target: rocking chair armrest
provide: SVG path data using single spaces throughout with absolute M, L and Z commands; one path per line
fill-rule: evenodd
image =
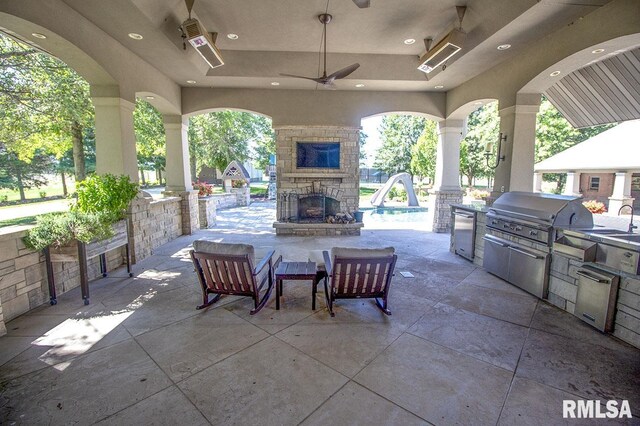
M 269 262 L 275 254 L 275 250 L 272 250 L 266 254 L 260 262 L 254 269 L 254 275 L 258 275 L 264 268 Z
M 325 264 L 326 273 L 330 276 L 332 272 L 332 267 L 330 255 L 328 251 L 323 251 L 323 256 Z

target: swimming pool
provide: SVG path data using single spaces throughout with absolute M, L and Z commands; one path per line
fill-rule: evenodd
M 427 221 L 428 209 L 425 207 L 392 207 L 370 208 L 359 208 L 363 213 L 363 221 L 366 227 L 375 227 L 381 225 L 395 225 L 398 227 L 406 227 L 426 225 Z

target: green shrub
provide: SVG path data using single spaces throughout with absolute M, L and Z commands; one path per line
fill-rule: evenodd
M 9 195 L 0 195 L 0 203 L 2 203 L 7 202 L 9 197 L 7 196 Z
M 43 190 L 41 191 L 39 191 L 39 196 L 42 198 L 46 198 L 47 194 L 47 192 Z
M 109 221 L 114 222 L 124 218 L 129 204 L 136 196 L 138 192 L 138 185 L 131 182 L 129 177 L 125 175 L 117 176 L 109 174 L 105 175 L 93 175 L 78 183 L 76 188 L 77 200 L 72 210 L 82 213 L 100 213 L 106 215 Z
M 74 239 L 87 243 L 91 241 L 105 239 L 113 236 L 113 231 L 110 222 L 105 214 L 99 213 L 84 213 L 76 211 L 62 212 L 41 215 L 36 217 L 36 226 L 28 231 L 28 235 L 24 241 L 27 246 L 36 250 L 40 250 L 49 246 L 58 247 L 66 244 Z
M 75 239 L 86 243 L 109 238 L 113 235 L 112 224 L 125 217 L 129 203 L 136 197 L 138 190 L 138 185 L 130 182 L 129 176 L 94 175 L 76 184 L 77 200 L 69 212 L 45 214 L 37 217 L 35 227 L 30 229 L 24 240 L 26 245 L 34 249 L 39 250 L 49 246 L 58 247 Z

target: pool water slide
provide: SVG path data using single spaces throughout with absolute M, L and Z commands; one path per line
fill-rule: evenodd
M 408 201 L 408 206 L 419 206 L 418 200 L 413 187 L 413 183 L 411 177 L 408 173 L 404 172 L 391 176 L 382 188 L 375 192 L 371 199 L 371 204 L 376 207 L 383 207 L 387 194 L 398 181 L 402 183 L 407 193 Z

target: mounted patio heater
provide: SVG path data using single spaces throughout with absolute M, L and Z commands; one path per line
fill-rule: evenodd
M 220 52 L 215 45 L 215 40 L 217 33 L 207 33 L 197 19 L 190 18 L 183 23 L 182 28 L 190 44 L 195 48 L 205 61 L 212 69 L 223 65 L 225 65 Z
M 459 29 L 454 29 L 437 44 L 426 52 L 420 59 L 420 64 L 417 69 L 425 73 L 429 73 L 446 62 L 450 58 L 456 54 L 461 50 L 467 33 Z

